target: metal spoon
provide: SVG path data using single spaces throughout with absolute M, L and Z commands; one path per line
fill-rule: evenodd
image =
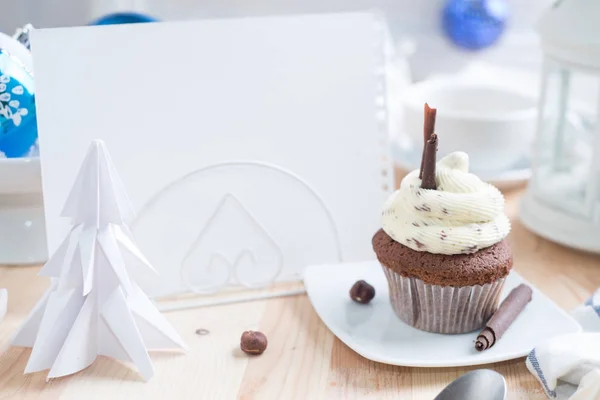
M 452 382 L 443 390 L 438 395 L 434 400 L 505 400 L 507 392 L 506 383 L 504 377 L 495 371 L 482 369 L 469 372 L 461 376 Z

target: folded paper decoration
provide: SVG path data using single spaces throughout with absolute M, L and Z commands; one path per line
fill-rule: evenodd
M 387 153 L 385 30 L 378 19 L 369 13 L 311 15 L 193 21 L 34 30 L 32 40 L 36 82 L 45 209 L 50 253 L 57 248 L 70 226 L 58 216 L 75 171 L 90 140 L 98 137 L 105 140 L 137 214 L 129 226 L 141 250 L 160 275 L 131 271 L 140 287 L 153 298 L 188 292 L 203 294 L 229 289 L 264 288 L 280 282 L 300 281 L 306 265 L 373 259 L 371 239 L 380 224 L 379 209 L 393 187 L 393 175 Z M 56 63 L 56 54 L 61 54 L 61 63 Z
M 86 368 L 100 355 L 106 356 L 133 363 L 146 381 L 153 376 L 153 366 L 147 350 L 168 349 L 186 349 L 184 342 L 130 276 L 130 271 L 137 269 L 153 270 L 150 264 L 138 249 L 126 224 L 135 215 L 126 193 L 103 143 L 97 140 L 92 143 L 63 209 L 62 216 L 70 218 L 73 228 L 39 274 L 52 277 L 52 285 L 34 308 L 14 338 L 13 345 L 33 348 L 24 373 L 29 373 L 49 369 L 48 379 L 72 374 Z

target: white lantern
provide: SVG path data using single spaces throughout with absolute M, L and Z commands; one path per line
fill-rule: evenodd
M 598 123 L 600 112 L 600 0 L 559 0 L 542 17 L 538 25 L 544 56 L 537 134 L 533 160 L 533 176 L 521 206 L 521 219 L 525 226 L 548 239 L 573 247 L 594 252 L 600 252 L 600 127 Z

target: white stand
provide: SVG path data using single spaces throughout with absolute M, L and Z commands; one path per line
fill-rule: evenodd
M 135 215 L 111 160 L 102 141 L 94 141 L 90 147 L 72 190 L 67 199 L 61 216 L 72 218 L 73 228 L 56 252 L 40 271 L 40 275 L 53 277 L 51 286 L 34 308 L 13 340 L 13 345 L 33 348 L 25 373 L 50 369 L 47 379 L 73 374 L 91 365 L 99 354 L 134 363 L 141 376 L 148 381 L 153 375 L 153 366 L 147 350 L 174 348 L 185 350 L 187 346 L 134 281 L 129 280 L 129 270 L 136 268 L 152 268 L 137 248 L 125 223 Z
M 569 214 L 559 211 L 536 199 L 535 195 L 529 190 L 522 199 L 520 213 L 520 220 L 526 227 L 543 237 L 550 240 L 570 247 L 589 252 L 600 253 L 600 225 L 591 220 L 569 215 Z
M 40 161 L 38 157 L 31 158 L 0 158 L 0 265 L 19 265 L 42 264 L 48 260 L 44 215 L 40 168 Z

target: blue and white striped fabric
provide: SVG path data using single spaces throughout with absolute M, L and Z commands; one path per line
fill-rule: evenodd
M 591 332 L 600 332 L 600 289 L 598 289 L 582 306 L 578 307 L 573 311 L 572 315 L 581 325 L 584 331 Z
M 600 400 L 600 288 L 582 305 L 573 310 L 572 315 L 579 322 L 583 329 L 583 333 L 563 335 L 552 338 L 533 349 L 527 358 L 526 363 L 528 369 L 539 381 L 547 395 L 550 399 L 565 400 Z

